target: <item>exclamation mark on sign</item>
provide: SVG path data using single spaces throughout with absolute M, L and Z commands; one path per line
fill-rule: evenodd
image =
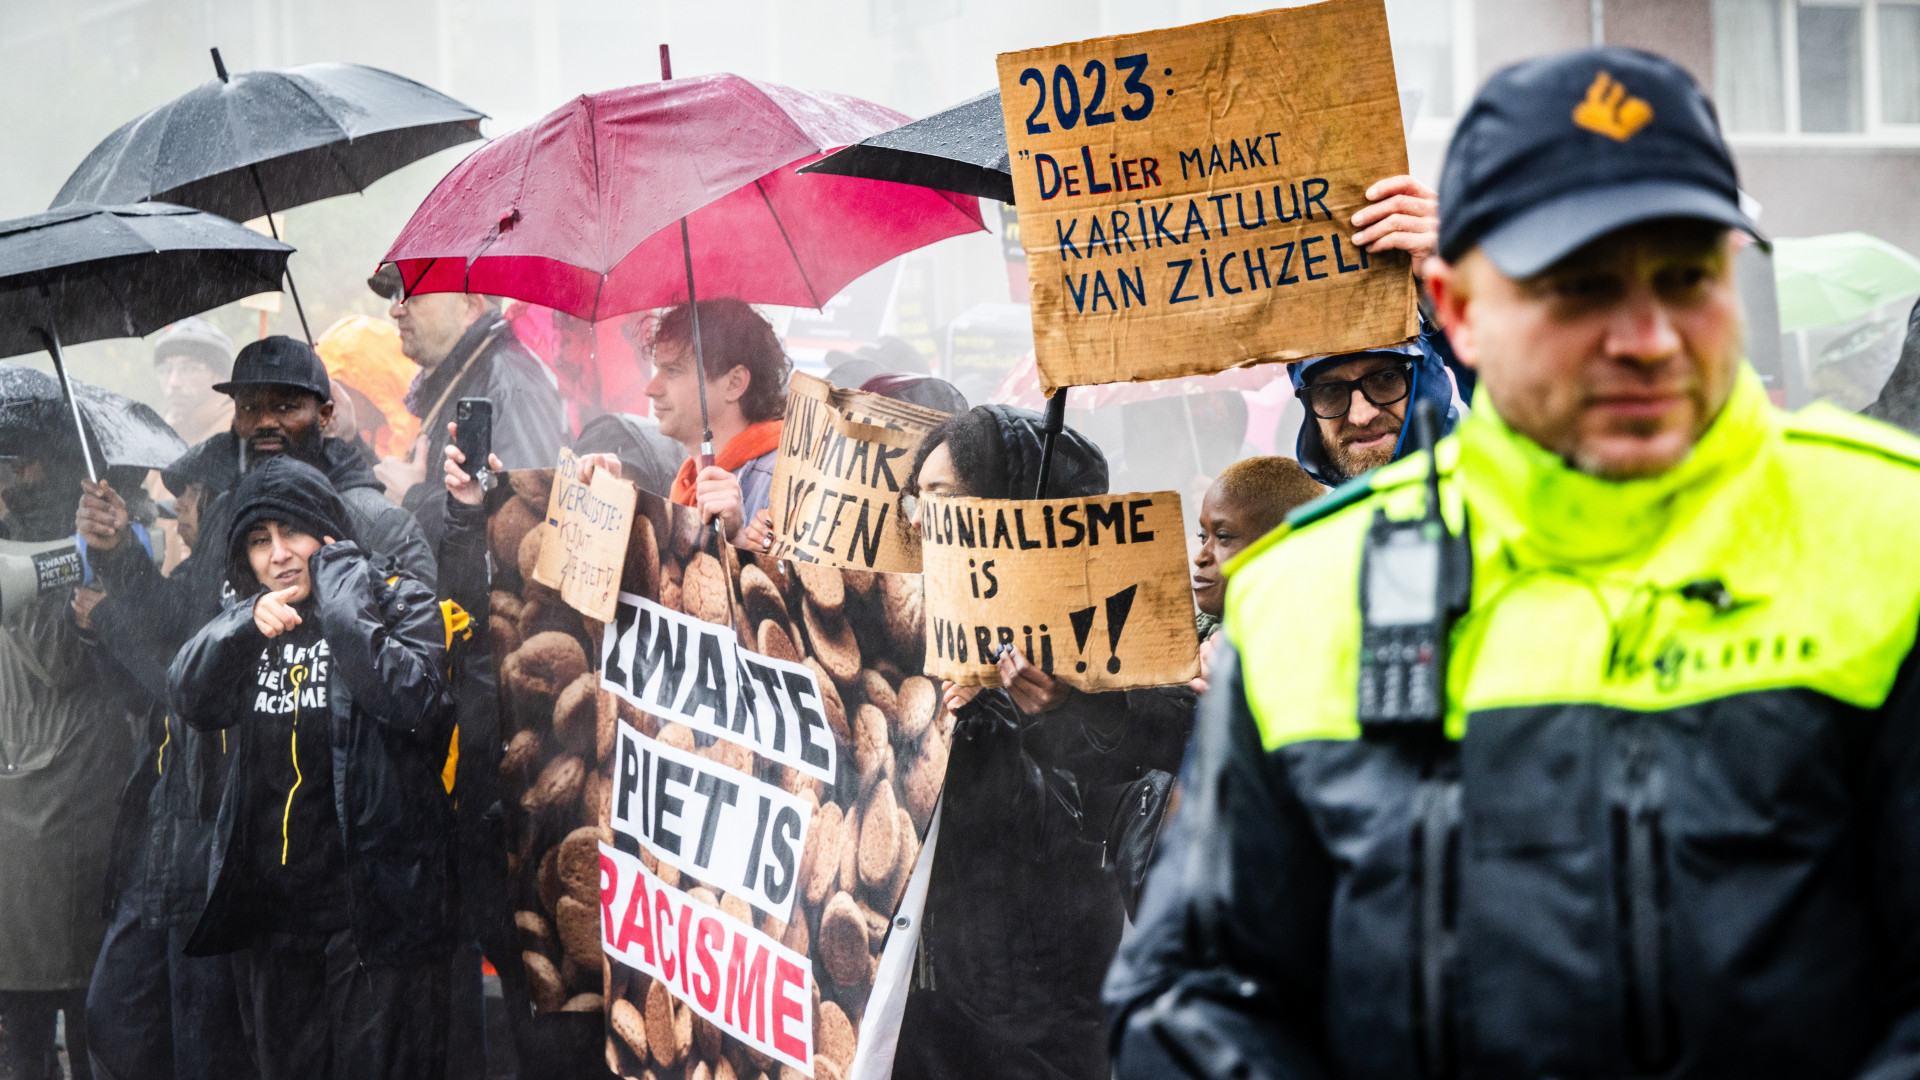
M 1113 654 L 1107 662 L 1107 669 L 1110 674 L 1117 674 L 1122 665 L 1117 656 L 1117 644 L 1130 612 L 1131 606 L 1137 591 L 1137 586 L 1130 586 L 1105 600 L 1106 605 L 1110 650 Z
M 1069 616 L 1076 642 L 1076 650 L 1084 656 L 1087 642 L 1097 610 L 1093 605 L 1085 608 L 1072 611 Z M 1075 671 L 1083 674 L 1087 669 L 1087 662 L 1083 659 L 1076 662 Z
M 1107 627 L 1111 654 L 1106 666 L 1109 673 L 1117 673 L 1121 666 L 1117 653 L 1117 644 L 1130 613 L 1131 606 L 1137 593 L 1137 586 L 1130 586 L 1106 599 Z M 1090 606 L 1069 613 L 1077 649 L 1083 656 L 1098 608 Z M 1083 659 L 1075 663 L 1076 672 L 1085 673 L 1088 663 Z

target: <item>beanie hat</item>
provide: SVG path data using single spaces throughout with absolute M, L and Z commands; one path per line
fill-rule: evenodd
M 231 338 L 203 318 L 191 317 L 172 323 L 155 339 L 153 347 L 153 363 L 158 364 L 174 356 L 187 356 L 205 363 L 211 371 L 221 379 L 229 378 L 233 366 L 234 350 Z
M 236 592 L 247 596 L 259 588 L 247 556 L 247 536 L 255 526 L 275 521 L 317 538 L 330 537 L 337 541 L 353 539 L 345 507 L 328 478 L 312 466 L 287 455 L 274 455 L 246 474 L 234 496 L 234 514 L 228 538 L 228 578 Z

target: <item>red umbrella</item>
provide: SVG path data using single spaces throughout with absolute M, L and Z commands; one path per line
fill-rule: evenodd
M 905 115 L 847 95 L 797 90 L 724 73 L 630 87 L 577 98 L 534 124 L 489 144 L 454 168 L 418 209 L 385 257 L 399 265 L 407 291 L 477 292 L 518 298 L 592 320 L 683 302 L 689 297 L 679 221 L 686 219 L 692 275 L 703 295 L 731 295 L 757 303 L 819 307 L 853 279 L 894 257 L 949 236 L 983 229 L 977 198 L 884 181 L 793 173 L 827 152 L 907 122 Z

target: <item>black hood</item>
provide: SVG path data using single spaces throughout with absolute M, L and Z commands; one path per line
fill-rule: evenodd
M 354 539 L 345 507 L 330 480 L 314 467 L 287 455 L 276 455 L 246 474 L 233 498 L 233 514 L 228 533 L 228 577 L 236 592 L 246 596 L 256 588 L 245 550 L 246 535 L 253 527 L 267 521 L 279 521 L 316 537 L 330 537 L 337 541 Z
M 1022 499 L 1033 499 L 1040 472 L 1045 422 L 1043 414 L 1006 405 L 993 404 L 974 407 L 969 415 L 990 420 L 999 436 L 1001 484 L 997 491 L 980 490 L 983 497 Z M 1064 428 L 1056 438 L 1047 498 L 1069 498 L 1105 494 L 1109 484 L 1108 464 L 1101 450 L 1082 434 Z

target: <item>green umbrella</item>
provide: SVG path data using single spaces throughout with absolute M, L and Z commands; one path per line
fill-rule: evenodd
M 1805 238 L 1775 239 L 1773 254 L 1781 331 L 1788 332 L 1827 326 L 1849 321 L 1889 302 L 1920 293 L 1920 259 L 1875 236 L 1857 231 Z

